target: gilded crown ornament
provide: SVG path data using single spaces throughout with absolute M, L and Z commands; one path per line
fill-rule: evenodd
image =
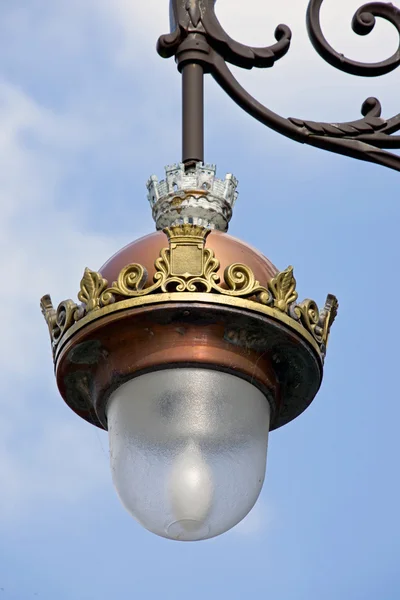
M 199 225 L 185 224 L 163 229 L 170 245 L 162 249 L 155 261 L 156 270 L 151 283 L 146 268 L 140 264 L 128 264 L 121 270 L 116 281 L 109 283 L 101 274 L 86 268 L 80 284 L 78 300 L 83 304 L 79 306 L 70 300 L 63 301 L 55 311 L 48 294 L 41 299 L 41 308 L 49 328 L 53 350 L 55 355 L 64 335 L 71 328 L 77 329 L 85 323 L 80 323 L 86 316 L 91 315 L 91 319 L 104 316 L 100 310 L 114 304 L 114 310 L 118 310 L 118 304 L 129 299 L 135 299 L 135 306 L 140 306 L 140 299 L 153 295 L 166 295 L 165 301 L 173 301 L 174 294 L 183 292 L 203 294 L 204 301 L 213 302 L 216 296 L 248 300 L 247 305 L 251 310 L 269 311 L 277 319 L 285 315 L 285 323 L 299 325 L 315 341 L 322 358 L 325 357 L 330 328 L 337 314 L 338 302 L 334 296 L 329 295 L 324 308 L 320 313 L 315 301 L 309 300 L 297 304 L 296 281 L 293 274 L 293 268 L 289 267 L 268 281 L 260 283 L 249 266 L 238 263 L 231 264 L 224 270 L 224 285 L 219 278 L 220 262 L 212 249 L 204 246 L 211 231 Z

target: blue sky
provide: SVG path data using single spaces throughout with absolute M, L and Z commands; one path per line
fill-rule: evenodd
M 232 171 L 239 180 L 239 197 L 229 232 L 259 248 L 281 269 L 293 263 L 300 295 L 323 303 L 328 292 L 337 294 L 341 309 L 331 335 L 323 386 L 314 403 L 299 419 L 270 435 L 266 482 L 258 504 L 243 523 L 222 537 L 196 544 L 175 544 L 144 531 L 121 507 L 112 486 L 108 465 L 107 435 L 80 420 L 63 403 L 54 384 L 48 334 L 39 309 L 39 298 L 49 291 L 56 302 L 76 295 L 84 267 L 99 268 L 111 254 L 130 241 L 154 229 L 144 187 L 150 173 L 162 176 L 164 166 L 180 159 L 180 82 L 173 61 L 162 61 L 153 50 L 158 36 L 168 30 L 168 0 L 56 0 L 18 0 L 0 5 L 0 238 L 3 291 L 0 297 L 3 341 L 0 349 L 3 378 L 0 426 L 0 600 L 102 600 L 108 598 L 184 599 L 223 598 L 272 598 L 276 600 L 397 600 L 400 596 L 400 488 L 398 473 L 400 407 L 398 381 L 399 218 L 398 173 L 298 145 L 267 130 L 239 110 L 211 81 L 207 81 L 206 161 L 217 163 L 220 176 Z M 304 30 L 305 0 L 286 0 L 271 8 L 263 1 L 218 0 L 218 13 L 230 34 L 250 44 L 270 44 L 275 26 L 282 21 L 294 28 L 293 50 L 270 71 L 241 73 L 239 78 L 260 99 L 284 115 L 335 121 L 357 119 L 364 98 L 378 95 L 388 118 L 398 112 L 398 73 L 366 81 L 335 72 L 312 51 Z M 381 60 L 396 49 L 396 33 L 384 22 L 367 38 L 352 35 L 349 24 L 359 1 L 333 0 L 324 6 L 323 23 L 333 46 L 359 59 Z

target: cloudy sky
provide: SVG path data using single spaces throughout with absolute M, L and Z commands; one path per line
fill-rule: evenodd
M 400 597 L 399 438 L 400 407 L 398 385 L 399 218 L 398 173 L 298 145 L 269 131 L 239 110 L 212 82 L 207 80 L 206 161 L 217 163 L 220 175 L 232 171 L 240 182 L 240 194 L 230 232 L 257 247 L 281 269 L 294 263 L 300 295 L 323 303 L 328 291 L 338 295 L 342 308 L 332 333 L 323 387 L 313 405 L 298 420 L 271 434 L 266 481 L 260 500 L 246 521 L 222 537 L 195 544 L 181 544 L 161 539 L 141 529 L 118 503 L 109 475 L 107 434 L 82 422 L 63 403 L 54 384 L 48 333 L 39 309 L 39 297 L 50 292 L 56 302 L 76 295 L 85 265 L 97 270 L 111 254 L 130 241 L 154 230 L 144 188 L 148 176 L 180 158 L 180 81 L 173 62 L 160 59 L 154 50 L 157 37 L 168 30 L 168 0 L 15 0 L 0 4 L 0 212 L 2 344 L 0 348 L 4 388 L 0 401 L 0 600 L 72 600 L 139 599 L 270 598 L 276 600 L 396 600 Z M 399 112 L 399 73 L 365 81 L 336 72 L 313 52 L 303 26 L 307 0 L 263 1 L 218 0 L 218 14 L 230 35 L 251 44 L 271 44 L 275 27 L 280 21 L 293 27 L 293 50 L 271 70 L 237 74 L 250 91 L 268 106 L 286 116 L 335 121 L 356 119 L 364 98 L 378 95 L 388 118 Z M 396 49 L 396 31 L 384 22 L 369 36 L 359 39 L 348 26 L 359 0 L 329 0 L 324 4 L 323 23 L 331 43 L 340 51 L 363 60 L 382 60 Z

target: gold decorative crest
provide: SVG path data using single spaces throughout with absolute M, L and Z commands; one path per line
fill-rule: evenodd
M 210 230 L 196 225 L 185 224 L 168 228 L 164 230 L 169 242 L 169 248 L 163 248 L 155 262 L 156 271 L 152 282 L 148 283 L 148 272 L 141 264 L 131 264 L 123 268 L 118 277 L 110 286 L 100 273 L 86 269 L 82 278 L 78 298 L 83 304 L 79 307 L 71 299 L 60 304 L 57 310 L 54 309 L 49 296 L 44 296 L 41 301 L 41 307 L 49 328 L 54 352 L 65 332 L 76 322 L 86 315 L 114 303 L 133 298 L 139 298 L 157 293 L 196 292 L 221 295 L 251 300 L 259 304 L 270 307 L 299 323 L 307 330 L 318 344 L 322 356 L 324 358 L 331 325 L 337 315 L 338 303 L 334 296 L 329 295 L 324 308 L 320 313 L 315 302 L 308 299 L 297 305 L 296 281 L 293 274 L 293 267 L 289 267 L 264 285 L 257 281 L 252 270 L 244 264 L 234 263 L 226 268 L 224 274 L 224 284 L 220 283 L 219 269 L 220 263 L 212 249 L 204 247 Z
M 80 290 L 78 294 L 78 299 L 86 305 L 86 312 L 99 309 L 101 304 L 100 299 L 104 291 L 106 290 L 108 283 L 99 273 L 94 272 L 87 268 L 86 267 L 83 277 L 81 281 Z

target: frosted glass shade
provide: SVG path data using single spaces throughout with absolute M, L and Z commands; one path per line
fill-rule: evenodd
M 111 396 L 107 407 L 112 477 L 119 496 L 126 509 L 147 529 L 163 537 L 185 541 L 205 539 L 216 536 L 232 528 L 246 516 L 256 502 L 264 482 L 270 415 L 270 407 L 266 398 L 258 388 L 238 377 L 214 370 L 198 368 L 178 368 L 158 371 L 136 377 L 118 388 Z

